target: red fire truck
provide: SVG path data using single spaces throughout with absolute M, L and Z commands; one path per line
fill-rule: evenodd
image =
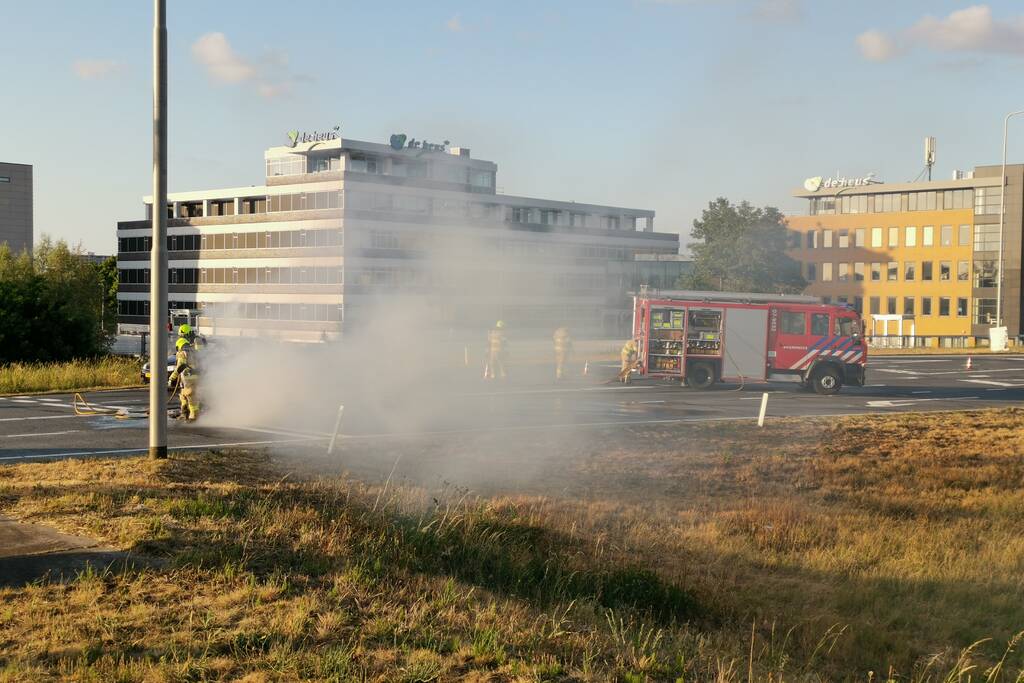
M 815 297 L 719 292 L 683 291 L 642 291 L 634 300 L 633 334 L 639 352 L 638 366 L 641 376 L 676 378 L 692 388 L 705 389 L 717 382 L 797 382 L 822 394 L 835 394 L 845 384 L 864 386 L 867 352 L 859 315 L 846 306 L 823 304 Z

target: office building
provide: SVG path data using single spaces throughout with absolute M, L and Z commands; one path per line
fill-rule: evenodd
M 955 172 L 952 179 L 904 183 L 877 182 L 873 177 L 855 179 L 811 178 L 793 196 L 808 200 L 808 215 L 787 217 L 792 236 L 790 255 L 800 261 L 808 286 L 805 292 L 833 302 L 847 303 L 863 313 L 867 333 L 876 345 L 966 346 L 985 342 L 996 317 L 1001 189 L 1000 166 L 978 166 L 973 171 Z M 1007 165 L 1003 250 L 1002 316 L 1011 339 L 1023 333 L 1021 315 L 1022 211 L 1024 164 Z
M 0 162 L 0 244 L 6 243 L 14 253 L 32 249 L 33 241 L 33 166 L 25 164 Z
M 199 310 L 201 328 L 210 335 L 271 335 L 290 340 L 328 340 L 366 325 L 381 308 L 407 304 L 440 330 L 482 329 L 501 317 L 514 329 L 546 334 L 559 325 L 569 325 L 577 335 L 621 334 L 628 331 L 631 300 L 626 294 L 635 276 L 637 255 L 677 255 L 679 235 L 654 232 L 654 211 L 505 195 L 496 191 L 497 165 L 471 156 L 469 149 L 421 141 L 397 134 L 384 144 L 342 138 L 333 131 L 309 134 L 289 133 L 289 145 L 266 149 L 264 185 L 175 193 L 168 196 L 169 308 Z M 118 222 L 119 320 L 122 333 L 147 330 L 151 199 L 144 198 L 148 219 Z

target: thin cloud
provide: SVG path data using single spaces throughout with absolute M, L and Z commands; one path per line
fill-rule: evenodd
M 96 80 L 105 78 L 114 74 L 122 69 L 123 65 L 115 60 L 80 59 L 73 62 L 72 69 L 78 78 L 85 80 Z
M 1000 19 L 993 16 L 991 8 L 987 5 L 976 5 L 954 11 L 944 18 L 926 15 L 908 28 L 890 34 L 874 29 L 857 36 L 857 44 L 864 58 L 875 61 L 885 61 L 913 48 L 924 48 L 941 53 L 980 53 L 1017 56 L 1024 56 L 1024 15 Z
M 760 20 L 775 23 L 795 23 L 803 18 L 803 5 L 801 0 L 759 0 L 753 10 L 753 16 Z
M 268 52 L 257 60 L 246 58 L 233 48 L 225 35 L 219 32 L 212 32 L 199 37 L 192 45 L 192 53 L 195 60 L 204 67 L 210 80 L 216 84 L 229 85 L 246 85 L 263 98 L 273 99 L 291 91 L 294 83 L 311 79 L 298 75 L 289 74 L 285 71 L 288 64 L 287 54 L 278 50 Z
M 880 31 L 872 29 L 857 36 L 856 42 L 862 56 L 869 61 L 882 62 L 887 61 L 897 56 L 900 52 L 894 41 L 886 34 Z
M 454 33 L 459 33 L 464 31 L 466 27 L 462 22 L 460 14 L 455 14 L 445 22 L 445 27 L 447 31 Z

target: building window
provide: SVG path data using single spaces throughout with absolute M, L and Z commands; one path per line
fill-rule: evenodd
M 853 306 L 854 310 L 859 314 L 863 314 L 863 297 L 859 296 L 855 296 Z
M 905 296 L 903 300 L 903 316 L 915 316 L 915 298 L 911 296 Z
M 922 264 L 922 274 L 921 281 L 933 281 L 933 262 L 929 261 L 923 261 Z
M 971 225 L 960 225 L 958 231 L 958 246 L 967 246 L 971 244 Z
M 854 265 L 854 280 L 859 282 L 864 280 L 864 262 L 855 262 Z
M 899 266 L 898 262 L 887 262 L 887 281 L 898 281 L 898 274 Z
M 968 299 L 964 297 L 957 297 L 957 310 L 956 315 L 959 317 L 966 317 L 968 314 Z
M 938 315 L 941 317 L 948 317 L 950 314 L 950 297 L 939 297 L 939 310 Z
M 921 297 L 921 316 L 932 316 L 932 297 Z
M 899 247 L 899 227 L 889 227 L 888 234 L 888 247 Z
M 913 247 L 917 246 L 916 238 L 917 230 L 915 226 L 906 226 L 905 231 L 905 239 L 904 243 L 906 247 Z
M 806 235 L 806 245 L 808 249 L 813 249 L 817 248 L 817 231 L 811 230 Z
M 996 306 L 996 300 L 993 298 L 975 298 L 973 304 L 974 317 L 972 322 L 977 325 L 991 325 L 995 324 Z
M 946 190 L 943 194 L 943 209 L 968 209 L 972 207 L 973 203 L 973 189 L 960 189 L 958 190 Z
M 989 225 L 974 225 L 974 251 L 998 251 L 999 247 L 999 228 L 998 224 L 993 224 Z
M 991 187 L 975 188 L 974 200 L 974 210 L 975 214 L 997 214 L 1000 212 L 1001 198 L 1001 188 Z
M 875 296 L 869 298 L 869 308 L 870 314 L 875 315 L 880 315 L 880 297 Z
M 838 282 L 847 282 L 849 279 L 849 263 L 838 263 Z
M 822 248 L 832 248 L 833 244 L 833 230 L 823 230 L 822 237 Z
M 897 315 L 897 297 L 891 296 L 887 298 L 887 313 L 890 315 Z
M 916 278 L 916 262 L 904 262 L 904 281 L 914 281 Z
M 806 263 L 806 279 L 813 282 L 816 277 L 816 263 Z
M 934 246 L 934 226 L 923 226 L 922 231 L 922 246 L 926 247 L 930 247 Z
M 874 227 L 871 231 L 871 248 L 881 248 L 883 245 L 883 231 L 881 227 Z
M 973 286 L 976 288 L 987 288 L 996 287 L 996 260 L 976 260 L 974 263 L 974 281 Z
M 838 248 L 847 248 L 850 246 L 849 241 L 849 234 L 848 230 L 843 229 L 838 231 Z
M 824 282 L 831 282 L 833 278 L 833 264 L 829 262 L 830 263 L 821 263 L 821 280 Z
M 958 261 L 958 273 L 957 280 L 965 282 L 970 279 L 970 265 L 968 261 Z
M 952 225 L 942 225 L 940 229 L 940 246 L 946 247 L 947 246 L 952 246 Z
M 864 228 L 857 228 L 854 232 L 855 239 L 854 240 L 854 247 L 865 247 L 865 232 L 866 232 Z
M 870 264 L 871 274 L 871 280 L 876 282 L 881 280 L 881 263 L 875 262 Z
M 951 280 L 951 261 L 940 261 L 940 281 L 947 281 Z

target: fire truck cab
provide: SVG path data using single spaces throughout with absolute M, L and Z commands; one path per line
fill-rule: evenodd
M 642 376 L 676 378 L 689 387 L 705 390 L 717 382 L 794 382 L 825 395 L 837 393 L 844 384 L 864 386 L 867 349 L 858 312 L 844 306 L 823 304 L 815 297 L 743 293 L 684 291 L 642 292 L 634 300 L 633 334 L 639 352 L 638 371 Z

